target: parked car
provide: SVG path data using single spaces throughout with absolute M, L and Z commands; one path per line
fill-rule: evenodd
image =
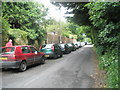
M 59 45 L 61 48 L 63 53 L 66 54 L 70 53 L 71 52 L 71 48 L 67 45 L 69 44 L 59 44 Z
M 37 51 L 36 48 L 32 47 L 34 46 L 23 45 L 19 45 L 19 46 L 3 47 L 2 48 L 2 52 L 0 52 L 0 60 L 2 60 L 2 66 L 3 70 L 5 68 L 18 68 L 20 72 L 21 71 L 24 71 L 28 68 L 26 67 L 34 64 L 42 63 L 45 63 L 45 60 L 44 53 L 40 52 Z
M 71 52 L 73 49 L 73 47 L 71 43 L 66 43 L 66 44 L 70 49 Z
M 85 43 L 86 46 L 87 44 L 87 42 L 83 42 Z
M 72 43 L 67 43 L 68 45 L 71 49 L 71 51 L 75 51 L 76 49 L 75 45 Z
M 71 43 L 73 47 L 73 50 L 71 51 L 75 51 L 77 48 L 77 46 L 73 43 Z
M 78 48 L 79 50 L 79 48 L 78 44 L 74 44 L 77 50 Z
M 85 42 L 81 42 L 81 46 L 84 46 L 85 44 Z
M 63 55 L 62 50 L 58 44 L 45 44 L 44 46 L 43 44 L 40 50 L 40 52 L 43 52 L 44 53 L 46 58 L 51 57 L 55 58 L 60 57 L 64 56 Z
M 82 47 L 81 44 L 81 42 L 76 42 L 76 43 L 80 49 Z

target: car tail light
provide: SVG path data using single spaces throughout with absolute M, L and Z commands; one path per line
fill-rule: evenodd
M 52 46 L 52 51 L 54 51 L 54 46 Z
M 8 57 L 8 62 L 10 60 L 11 61 L 15 61 L 16 60 L 16 56 L 14 55 Z

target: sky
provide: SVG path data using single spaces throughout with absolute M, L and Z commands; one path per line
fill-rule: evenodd
M 66 19 L 64 18 L 66 10 L 64 7 L 61 7 L 61 11 L 60 12 L 59 7 L 57 7 L 49 2 L 51 1 L 49 0 L 36 0 L 39 2 L 43 3 L 45 6 L 46 7 L 49 9 L 49 16 L 54 18 L 58 21 L 61 21 L 66 22 Z

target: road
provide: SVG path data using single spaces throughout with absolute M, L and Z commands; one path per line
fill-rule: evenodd
M 94 72 L 93 68 L 94 68 L 93 60 L 94 56 L 93 51 L 91 45 L 87 45 L 69 54 L 65 54 L 62 58 L 54 59 L 47 59 L 45 64 L 41 65 L 36 65 L 28 68 L 28 70 L 24 72 L 19 72 L 16 70 L 6 70 L 0 73 L 2 73 L 2 88 L 92 88 L 92 87 L 94 84 L 94 79 L 90 76 L 95 73 Z

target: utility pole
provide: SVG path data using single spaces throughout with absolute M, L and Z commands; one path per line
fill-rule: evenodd
M 45 24 L 46 36 L 45 44 L 48 44 L 48 31 L 46 27 L 46 21 Z
M 61 19 L 61 4 L 59 7 L 60 15 L 59 22 L 60 30 L 59 31 L 60 35 L 59 39 L 59 43 L 62 43 L 62 32 Z

